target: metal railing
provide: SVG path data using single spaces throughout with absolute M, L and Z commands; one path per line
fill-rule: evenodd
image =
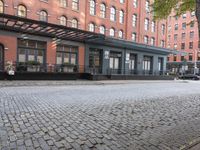
M 151 71 L 153 70 L 147 71 L 143 71 L 135 69 L 134 70 L 126 69 L 111 69 L 109 68 L 103 71 L 103 68 L 101 67 L 94 67 L 82 65 L 63 64 L 60 65 L 56 64 L 37 64 L 21 63 L 17 62 L 12 64 L 15 72 L 39 72 L 58 73 L 88 73 L 94 75 L 103 75 L 101 74 L 108 75 L 155 75 L 159 76 L 163 75 L 167 75 L 168 72 L 166 71 Z M 6 70 L 7 69 L 3 70 L 6 71 Z M 5 66 L 4 68 L 6 68 Z

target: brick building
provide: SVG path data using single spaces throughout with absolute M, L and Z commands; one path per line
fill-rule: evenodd
M 173 49 L 179 50 L 182 53 L 178 54 L 174 54 L 169 55 L 168 60 L 168 69 L 175 73 L 179 73 L 184 72 L 192 73 L 194 72 L 195 62 L 197 63 L 197 67 L 200 68 L 200 59 L 199 44 L 198 30 L 198 26 L 197 21 L 195 16 L 195 12 L 188 12 L 179 17 L 175 17 L 175 14 L 171 14 L 168 19 L 168 24 L 167 35 L 168 33 L 167 42 L 167 47 Z M 187 67 L 182 67 L 185 66 Z
M 39 67 L 37 72 L 48 72 L 51 70 L 58 72 L 75 72 L 73 71 L 101 74 L 159 74 L 166 70 L 166 63 L 169 52 L 166 48 L 166 21 L 154 22 L 152 18 L 150 7 L 151 1 L 147 0 L 29 0 L 0 0 L 0 42 L 1 46 L 0 51 L 0 70 L 4 71 L 7 61 L 15 62 L 16 66 L 16 72 L 21 71 L 35 71 L 28 66 L 37 64 Z M 64 66 L 76 66 L 76 69 L 63 69 Z

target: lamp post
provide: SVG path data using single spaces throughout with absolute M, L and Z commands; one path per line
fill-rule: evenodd
M 194 51 L 194 76 L 197 72 L 198 74 L 197 61 L 197 57 L 198 53 L 197 55 L 198 50 L 196 48 Z

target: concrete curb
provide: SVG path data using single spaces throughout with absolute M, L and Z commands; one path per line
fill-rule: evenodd
M 200 145 L 200 137 L 197 138 L 191 141 L 185 145 L 181 146 L 180 149 L 181 150 L 189 150 L 198 145 Z

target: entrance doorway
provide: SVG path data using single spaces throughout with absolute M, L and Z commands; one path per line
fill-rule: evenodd
M 3 71 L 4 71 L 4 46 L 0 44 L 0 72 Z
M 121 53 L 115 52 L 110 52 L 110 61 L 109 59 L 110 63 L 109 61 L 110 65 L 110 68 L 111 74 L 121 74 Z
M 89 72 L 93 74 L 98 74 L 102 73 L 102 50 L 98 49 L 92 49 L 92 47 L 89 51 Z

